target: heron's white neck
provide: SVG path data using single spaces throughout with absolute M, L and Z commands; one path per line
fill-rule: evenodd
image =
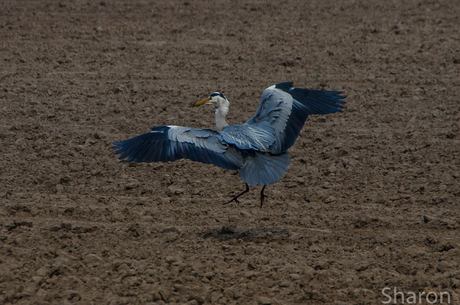
M 225 118 L 229 110 L 229 106 L 230 104 L 227 99 L 219 98 L 217 103 L 218 107 L 215 112 L 215 119 L 216 127 L 217 131 L 221 132 L 222 131 L 224 127 L 228 126 L 228 124 L 225 119 Z

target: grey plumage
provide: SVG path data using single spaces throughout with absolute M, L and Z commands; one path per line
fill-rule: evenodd
M 225 96 L 217 92 L 212 94 L 206 99 L 194 105 L 200 105 L 210 103 L 217 103 L 216 118 L 216 124 L 217 130 L 203 129 L 175 126 L 165 126 L 153 127 L 151 132 L 120 142 L 116 142 L 112 148 L 117 149 L 116 154 L 120 154 L 120 159 L 125 159 L 129 162 L 145 162 L 172 161 L 183 158 L 204 163 L 216 165 L 223 168 L 235 170 L 240 169 L 239 176 L 246 184 L 263 186 L 261 194 L 261 207 L 264 199 L 263 189 L 267 186 L 279 181 L 288 169 L 289 155 L 287 151 L 294 143 L 308 116 L 312 114 L 324 114 L 342 111 L 345 96 L 340 95 L 340 91 L 323 91 L 293 88 L 291 81 L 272 86 L 264 90 L 259 107 L 255 115 L 243 124 L 229 126 L 225 120 L 228 109 L 229 103 Z M 229 201 L 237 200 L 246 190 Z

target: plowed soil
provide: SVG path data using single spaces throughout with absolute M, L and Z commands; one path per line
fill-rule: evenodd
M 422 295 L 421 304 L 436 300 L 440 304 L 460 304 L 460 7 L 456 1 L 122 1 L 5 1 L 0 2 L 0 304 L 357 304 L 408 303 L 409 292 Z M 343 113 L 310 117 L 291 151 L 290 169 L 281 181 L 266 188 L 266 204 L 260 209 L 258 186 L 236 203 L 222 205 L 245 187 L 235 172 L 186 160 L 168 163 L 130 164 L 115 158 L 110 144 L 148 131 L 151 126 L 176 125 L 214 129 L 214 106 L 190 107 L 216 90 L 224 93 L 231 103 L 228 123 L 243 123 L 256 112 L 263 89 L 282 81 L 293 81 L 296 87 L 345 91 L 347 106 Z M 393 300 L 394 289 L 401 293 Z

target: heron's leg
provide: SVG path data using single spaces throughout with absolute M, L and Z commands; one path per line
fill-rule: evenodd
M 232 199 L 225 203 L 223 204 L 227 204 L 233 201 L 237 202 L 238 203 L 239 203 L 238 199 L 236 198 L 238 198 L 242 195 L 248 192 L 249 191 L 249 187 L 247 183 L 245 183 L 246 185 L 246 189 L 237 195 L 232 198 Z
M 261 207 L 262 208 L 264 200 L 265 197 L 266 199 L 267 195 L 264 194 L 264 190 L 266 186 L 263 186 L 263 187 L 260 194 L 261 194 L 260 200 L 261 204 L 260 208 Z

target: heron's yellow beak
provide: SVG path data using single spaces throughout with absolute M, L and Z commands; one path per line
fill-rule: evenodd
M 209 97 L 201 101 L 194 104 L 194 106 L 197 106 L 202 105 L 207 103 L 211 100 Z

